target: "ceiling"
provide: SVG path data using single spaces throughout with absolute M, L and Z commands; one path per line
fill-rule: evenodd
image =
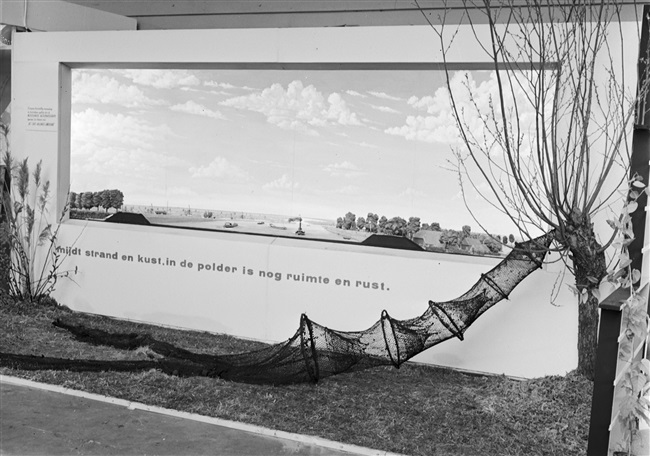
M 479 1 L 455 0 L 66 0 L 67 2 L 85 6 L 137 19 L 138 29 L 193 29 L 226 28 L 293 27 L 336 27 L 392 25 L 426 25 L 428 20 L 424 18 L 423 11 L 432 19 L 445 8 L 459 10 L 464 8 L 464 4 L 483 3 Z M 526 5 L 531 0 L 502 0 L 503 4 Z M 571 1 L 554 0 L 548 2 L 556 5 L 564 3 L 575 4 Z M 635 0 L 619 0 L 617 4 L 636 4 Z M 499 1 L 492 1 L 494 6 Z
M 276 0 L 226 0 L 214 1 L 192 0 L 66 0 L 70 2 L 137 19 L 139 29 L 176 29 L 223 28 L 292 27 L 394 25 L 426 24 L 425 19 L 417 8 L 415 0 L 332 0 L 328 1 Z M 423 9 L 440 8 L 445 2 L 441 0 L 417 0 Z M 451 2 L 459 6 L 459 1 L 455 0 Z

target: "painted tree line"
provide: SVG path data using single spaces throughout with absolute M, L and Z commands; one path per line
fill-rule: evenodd
M 504 236 L 481 233 L 471 233 L 471 227 L 467 225 L 463 226 L 461 230 L 443 229 L 438 222 L 422 223 L 420 217 L 409 217 L 408 221 L 398 216 L 389 219 L 385 216 L 380 217 L 374 213 L 368 213 L 366 217 L 361 216 L 357 218 L 354 213 L 349 212 L 343 217 L 337 217 L 336 227 L 340 229 L 360 231 L 406 237 L 412 239 L 420 230 L 441 232 L 440 242 L 448 247 L 462 248 L 463 243 L 469 238 L 478 240 L 489 249 L 490 253 L 500 253 L 503 245 L 514 244 L 515 240 L 514 235 Z
M 420 217 L 410 217 L 408 222 L 404 219 L 400 217 L 394 217 L 390 219 L 384 216 L 380 217 L 376 214 L 369 212 L 366 218 L 362 217 L 357 218 L 354 213 L 349 212 L 343 217 L 337 218 L 336 227 L 342 229 L 364 231 L 374 233 L 388 234 L 398 236 L 404 236 L 410 238 L 421 229 Z
M 111 208 L 118 210 L 123 206 L 124 196 L 120 190 L 114 189 L 110 190 L 106 189 L 105 190 L 93 192 L 79 192 L 81 193 L 70 192 L 69 199 L 70 209 L 85 209 L 102 208 L 106 211 Z

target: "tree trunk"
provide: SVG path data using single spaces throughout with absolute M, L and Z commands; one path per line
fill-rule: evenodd
M 588 219 L 582 219 L 567 225 L 566 238 L 561 241 L 570 249 L 575 277 L 575 284 L 579 294 L 578 337 L 578 361 L 577 372 L 590 380 L 594 378 L 599 317 L 598 316 L 598 298 L 594 296 L 593 290 L 597 289 L 600 281 L 607 273 L 606 260 L 602 247 L 597 241 L 593 230 L 593 226 Z
M 589 291 L 587 291 L 587 298 L 582 301 L 579 305 L 578 326 L 578 360 L 577 373 L 585 377 L 590 380 L 594 380 L 596 356 L 598 325 L 599 320 L 598 315 L 598 308 L 599 300 Z

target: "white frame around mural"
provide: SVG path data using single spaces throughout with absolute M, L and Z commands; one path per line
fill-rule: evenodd
M 435 33 L 429 27 L 378 27 L 372 28 L 339 30 L 329 29 L 262 29 L 248 30 L 146 31 L 49 33 L 42 37 L 16 33 L 14 44 L 14 99 L 21 91 L 19 74 L 30 71 L 27 67 L 31 62 L 21 60 L 27 54 L 41 80 L 38 90 L 31 86 L 26 107 L 17 102 L 12 105 L 14 130 L 36 131 L 26 125 L 29 108 L 45 108 L 57 123 L 48 139 L 57 140 L 61 166 L 51 179 L 57 190 L 56 211 L 61 207 L 69 188 L 69 158 L 64 156 L 70 148 L 70 69 L 75 67 L 126 68 L 279 68 L 378 69 L 399 67 L 405 69 L 442 69 L 442 56 L 438 49 Z M 490 69 L 490 64 L 477 49 L 459 49 L 455 54 L 462 58 L 450 63 L 464 69 Z M 26 144 L 27 148 L 33 150 L 40 148 L 40 136 L 27 134 L 26 141 L 37 141 L 36 147 Z M 55 97 L 50 85 L 56 82 L 61 91 Z M 20 146 L 21 136 L 17 135 L 14 141 L 16 151 Z M 401 43 L 419 43 L 422 45 L 404 47 Z M 44 38 L 44 46 L 38 45 L 40 38 Z
M 63 246 L 78 246 L 86 254 L 69 256 L 66 261 L 80 271 L 74 282 L 61 281 L 54 296 L 73 309 L 118 317 L 230 334 L 269 341 L 280 341 L 294 333 L 301 312 L 323 325 L 340 330 L 362 330 L 376 322 L 383 308 L 396 318 L 410 318 L 423 313 L 429 299 L 441 301 L 457 297 L 499 261 L 493 258 L 472 258 L 432 253 L 364 249 L 358 246 L 224 233 L 211 233 L 117 224 L 91 224 L 71 219 L 63 224 L 59 239 Z M 12 76 L 12 149 L 17 158 L 29 157 L 31 164 L 43 159 L 43 173 L 57 193 L 50 214 L 60 213 L 70 186 L 71 68 L 233 68 L 338 67 L 377 68 L 395 65 L 440 69 L 442 58 L 435 32 L 428 27 L 347 28 L 89 32 L 21 33 L 14 36 Z M 414 358 L 418 361 L 466 369 L 527 377 L 565 373 L 576 366 L 576 308 L 573 297 L 566 287 L 558 292 L 555 307 L 547 304 L 562 266 L 555 263 L 527 280 L 510 297 L 480 318 L 468 332 L 464 342 L 450 340 Z M 489 63 L 476 47 L 465 48 L 459 40 L 450 52 L 459 68 L 486 68 Z M 155 266 L 129 258 L 170 258 L 214 265 L 209 276 L 190 268 Z M 327 284 L 271 279 L 261 274 L 279 271 L 329 279 Z M 114 253 L 116 259 L 95 257 L 92 252 Z M 349 280 L 351 286 L 337 286 L 336 279 Z M 39 115 L 44 121 L 32 123 L 33 115 Z M 634 57 L 628 73 L 634 75 Z M 226 265 L 238 270 L 225 273 Z

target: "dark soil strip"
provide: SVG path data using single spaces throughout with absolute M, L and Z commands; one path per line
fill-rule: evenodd
M 135 372 L 156 369 L 171 375 L 175 375 L 183 377 L 196 376 L 213 376 L 210 371 L 201 366 L 179 360 L 167 360 L 153 361 L 145 360 L 141 361 L 119 360 L 100 360 L 68 359 L 29 355 L 23 355 L 4 353 L 0 353 L 0 366 L 14 369 L 25 370 L 64 370 L 76 372 L 103 372 L 107 371 L 126 372 Z

